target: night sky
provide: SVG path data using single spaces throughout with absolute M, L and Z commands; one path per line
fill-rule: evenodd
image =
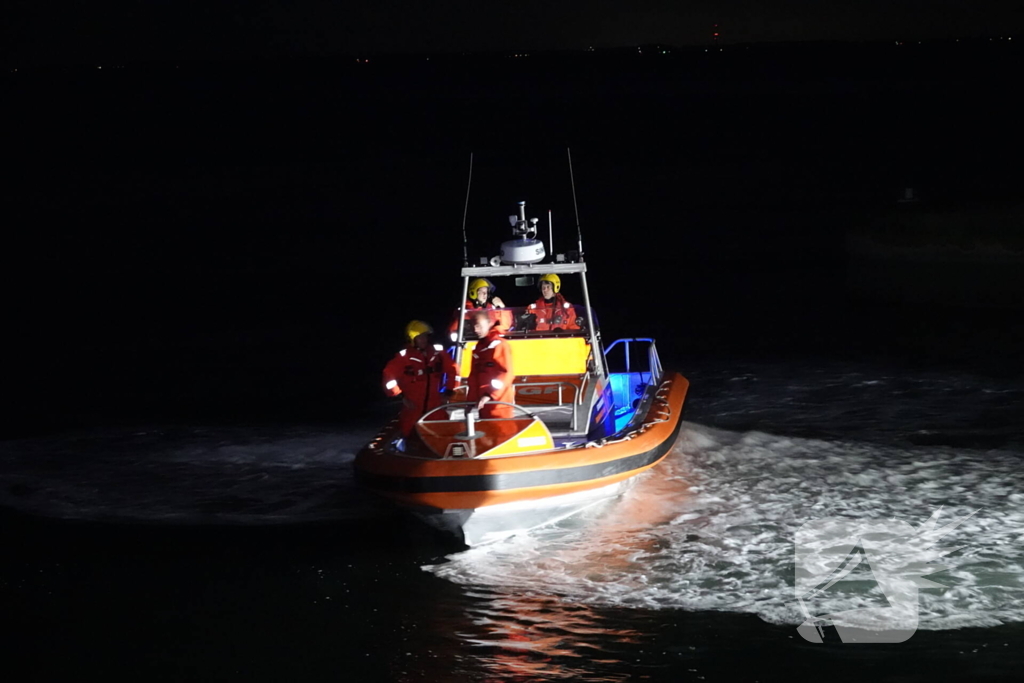
M 18 0 L 5 16 L 4 52 L 10 65 L 104 61 L 242 59 L 328 55 L 433 52 L 607 48 L 639 44 L 693 45 L 707 43 L 717 22 L 723 43 L 812 40 L 921 40 L 1020 34 L 1024 28 L 1024 3 L 1020 0 L 834 0 L 784 0 L 766 3 L 758 0 L 550 0 L 422 2 L 392 0 L 358 3 L 324 0 L 287 3 L 276 0 L 224 1 L 123 0 L 98 4 L 65 0 L 43 3 Z

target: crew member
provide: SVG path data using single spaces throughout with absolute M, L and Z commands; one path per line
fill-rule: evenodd
M 561 285 L 559 276 L 555 274 L 547 274 L 542 276 L 539 282 L 541 297 L 528 307 L 528 312 L 536 316 L 536 322 L 535 327 L 531 322 L 531 327 L 537 331 L 562 330 L 576 330 L 580 329 L 574 307 L 570 304 L 560 292 Z
M 472 318 L 471 313 L 480 310 L 492 310 L 505 308 L 503 301 L 495 295 L 496 288 L 492 282 L 485 278 L 476 278 L 470 282 L 467 291 L 467 299 L 465 304 L 466 318 L 466 326 L 470 325 Z M 512 317 L 509 311 L 501 310 L 491 314 L 498 324 L 499 331 L 508 331 L 512 323 Z M 459 313 L 457 310 L 450 328 L 451 340 L 456 342 L 458 333 L 458 319 Z
M 477 311 L 473 318 L 473 328 L 479 340 L 474 348 L 471 368 L 468 380 L 468 401 L 476 402 L 481 418 L 504 418 L 513 416 L 513 408 L 509 405 L 495 405 L 493 402 L 512 403 L 514 399 L 513 381 L 515 377 L 510 344 L 502 338 L 495 321 L 487 311 Z
M 399 425 L 403 437 L 408 437 L 412 432 L 417 421 L 427 412 L 445 403 L 454 388 L 456 380 L 456 369 L 453 361 L 440 345 L 432 345 L 430 337 L 433 331 L 427 323 L 414 319 L 404 328 L 408 343 L 406 347 L 399 351 L 385 367 L 382 379 L 385 391 L 390 396 L 403 395 L 403 406 L 399 416 Z
M 467 300 L 466 304 L 467 310 L 483 309 L 504 308 L 505 306 L 503 302 L 499 297 L 495 296 L 496 288 L 492 282 L 485 278 L 477 278 L 470 282 L 467 291 Z

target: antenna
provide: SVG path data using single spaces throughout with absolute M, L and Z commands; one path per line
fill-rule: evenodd
M 467 189 L 462 226 L 464 254 L 464 267 L 468 267 L 469 263 L 468 258 L 468 246 L 466 236 L 466 219 L 468 211 L 468 204 L 470 192 L 472 176 L 473 158 L 473 154 L 472 151 L 470 155 L 469 174 L 469 178 L 467 184 Z
M 553 235 L 552 216 L 552 212 L 550 209 L 548 212 L 549 234 L 549 249 L 552 256 L 555 254 L 553 243 Z
M 572 189 L 574 208 L 576 218 L 578 235 L 578 243 L 579 257 L 581 262 L 584 260 L 583 255 L 582 239 L 580 225 L 578 210 L 572 166 L 571 157 L 571 151 L 567 147 L 567 151 Z

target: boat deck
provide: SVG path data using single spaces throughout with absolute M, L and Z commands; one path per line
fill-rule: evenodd
M 569 404 L 561 405 L 536 405 L 524 406 L 524 408 L 541 420 L 547 427 L 553 436 L 564 434 L 569 435 L 572 429 L 573 405 Z

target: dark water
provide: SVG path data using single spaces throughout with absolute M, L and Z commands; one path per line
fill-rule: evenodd
M 818 676 L 842 680 L 1005 680 L 1021 665 L 1024 587 L 1021 583 L 1024 340 L 1019 282 L 992 277 L 972 296 L 949 298 L 944 265 L 876 268 L 848 252 L 847 235 L 892 212 L 904 186 L 913 184 L 930 210 L 1013 205 L 1021 178 L 1009 161 L 1016 117 L 1008 81 L 1020 56 L 1007 49 L 968 54 L 786 51 L 672 61 L 434 66 L 383 64 L 371 71 L 318 66 L 186 65 L 107 72 L 49 70 L 3 81 L 15 118 L 3 134 L 17 178 L 4 188 L 8 309 L 0 493 L 5 551 L 0 557 L 0 604 L 10 631 L 0 651 L 20 680 L 95 673 L 117 678 L 432 680 L 778 680 Z M 574 218 L 564 148 L 571 144 L 593 297 L 606 337 L 654 335 L 666 364 L 693 382 L 682 437 L 667 461 L 609 510 L 497 549 L 465 552 L 363 495 L 351 482 L 351 456 L 394 408 L 379 396 L 378 374 L 410 317 L 442 324 L 460 295 L 461 225 L 469 152 L 476 152 L 468 225 L 472 255 L 494 254 L 516 200 L 553 215 L 559 249 L 573 246 Z M 824 512 L 898 517 L 918 526 L 940 505 L 954 514 L 982 510 L 953 545 L 967 546 L 941 590 L 921 591 L 922 629 L 899 645 L 809 644 L 798 636 L 792 614 L 792 532 L 798 520 Z M 955 278 L 969 288 L 985 265 L 959 263 Z
M 87 672 L 118 678 L 177 680 L 184 678 L 273 680 L 283 678 L 426 681 L 527 680 L 791 680 L 793 676 L 854 680 L 869 674 L 885 680 L 1012 680 L 1019 661 L 1023 633 L 1019 625 L 920 632 L 901 645 L 812 645 L 801 640 L 793 628 L 767 624 L 754 616 L 711 612 L 589 607 L 528 590 L 514 592 L 457 586 L 419 570 L 418 563 L 436 559 L 440 546 L 416 532 L 378 521 L 363 530 L 332 526 L 254 530 L 51 524 L 5 518 L 3 589 L 8 629 L 4 647 L 8 666 L 20 668 L 19 679 L 41 680 Z

